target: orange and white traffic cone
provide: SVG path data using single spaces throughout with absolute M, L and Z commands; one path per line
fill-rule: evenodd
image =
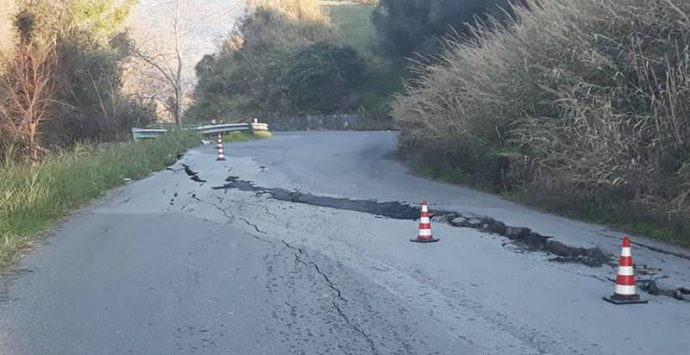
M 431 228 L 431 224 L 428 207 L 428 201 L 422 201 L 421 206 L 421 210 L 419 228 L 419 233 L 417 239 L 412 239 L 409 241 L 420 243 L 430 243 L 439 241 L 439 239 L 434 239 Z
M 224 161 L 226 160 L 224 152 L 224 148 L 221 135 L 219 135 L 218 151 L 217 154 L 217 161 Z
M 647 303 L 647 300 L 642 300 L 636 291 L 633 261 L 631 251 L 631 245 L 630 238 L 626 236 L 623 240 L 621 255 L 619 262 L 619 266 L 616 280 L 616 284 L 614 294 L 609 297 L 604 297 L 605 300 L 614 304 L 630 304 Z
M 223 147 L 222 135 L 220 132 L 217 137 L 217 144 L 215 149 L 219 150 L 220 149 Z

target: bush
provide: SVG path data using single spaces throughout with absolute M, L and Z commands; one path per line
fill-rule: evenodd
M 104 0 L 95 2 L 87 0 L 33 1 L 0 0 L 0 85 L 0 154 L 3 146 L 12 146 L 12 151 L 30 153 L 37 160 L 40 154 L 46 154 L 49 148 L 54 149 L 86 140 L 100 141 L 118 139 L 136 123 L 146 123 L 154 117 L 151 108 L 121 95 L 122 60 L 128 55 L 108 42 L 118 33 L 135 1 Z
M 308 47 L 297 53 L 288 69 L 281 79 L 287 91 L 288 98 L 294 110 L 300 113 L 332 113 L 344 108 L 348 108 L 352 102 L 351 93 L 359 82 L 365 68 L 364 63 L 358 52 L 351 47 L 343 47 L 321 42 Z
M 155 114 L 153 107 L 120 95 L 122 69 L 119 63 L 125 59 L 126 53 L 98 41 L 91 34 L 82 32 L 71 32 L 64 35 L 58 48 L 60 68 L 56 80 L 57 88 L 55 101 L 61 104 L 53 106 L 53 118 L 43 125 L 44 141 L 52 145 L 67 145 L 80 141 L 111 141 L 129 135 L 131 128 L 136 125 L 145 126 L 154 120 Z
M 441 44 L 440 37 L 455 30 L 459 35 L 468 34 L 471 28 L 465 23 L 474 23 L 476 18 L 484 19 L 491 14 L 494 18 L 505 19 L 505 10 L 510 10 L 510 4 L 514 0 L 381 0 L 374 13 L 372 19 L 378 35 L 380 48 L 388 54 L 399 56 L 407 56 L 415 52 L 426 54 L 434 54 Z
M 402 150 L 419 149 L 441 169 L 459 167 L 477 179 L 484 176 L 500 176 L 500 187 L 539 192 L 536 196 L 558 196 L 569 204 L 562 207 L 587 211 L 592 214 L 602 211 L 616 218 L 649 220 L 667 227 L 669 220 L 687 221 L 675 224 L 676 235 L 681 235 L 690 215 L 690 60 L 690 3 L 676 0 L 529 0 L 530 11 L 517 10 L 520 23 L 495 33 L 484 27 L 477 31 L 478 39 L 470 43 L 451 41 L 439 64 L 419 69 L 423 76 L 398 97 L 392 112 L 402 128 Z M 485 164 L 498 159 L 507 163 Z

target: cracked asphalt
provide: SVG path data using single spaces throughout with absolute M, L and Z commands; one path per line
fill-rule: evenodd
M 266 193 L 228 189 L 213 190 L 232 176 L 261 186 L 338 199 L 372 200 L 415 204 L 426 198 L 433 208 L 489 216 L 510 225 L 524 226 L 571 246 L 598 247 L 615 258 L 622 234 L 602 227 L 540 213 L 481 192 L 431 181 L 411 175 L 391 157 L 397 138 L 390 132 L 278 133 L 273 139 L 226 145 L 227 162 L 216 162 L 213 146 L 195 148 L 173 167 L 114 191 L 101 201 L 81 210 L 51 233 L 43 244 L 0 281 L 0 354 L 525 354 L 685 354 L 690 350 L 690 302 L 642 293 L 651 302 L 647 305 L 613 306 L 600 298 L 613 292 L 614 267 L 550 262 L 552 255 L 520 249 L 504 237 L 434 222 L 433 231 L 442 241 L 428 246 L 408 242 L 417 234 L 417 222 L 355 211 L 275 199 Z M 664 287 L 690 287 L 690 253 L 686 250 L 634 236 L 633 255 L 637 264 L 664 269 L 656 280 Z M 189 165 L 205 183 L 191 181 L 180 164 Z

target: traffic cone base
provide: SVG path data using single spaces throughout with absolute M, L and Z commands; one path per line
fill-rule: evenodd
M 410 239 L 411 242 L 420 243 L 431 243 L 440 241 L 440 239 L 435 238 L 426 240 L 417 238 L 418 239 Z
M 619 305 L 632 304 L 644 304 L 648 303 L 648 300 L 644 300 L 639 297 L 639 295 L 629 296 L 614 295 L 607 297 L 603 297 L 604 300 L 613 304 Z

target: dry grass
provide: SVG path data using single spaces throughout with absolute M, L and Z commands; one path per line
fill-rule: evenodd
M 3 74 L 6 68 L 6 61 L 10 58 L 16 44 L 16 35 L 13 29 L 13 21 L 16 15 L 17 7 L 15 0 L 0 0 L 0 74 Z
M 393 105 L 393 113 L 402 129 L 403 150 L 420 150 L 442 170 L 459 169 L 476 180 L 487 180 L 504 188 L 519 188 L 567 198 L 572 207 L 606 211 L 626 219 L 648 218 L 662 224 L 672 220 L 688 220 L 690 212 L 690 2 L 678 0 L 529 0 L 531 11 L 518 10 L 518 24 L 494 33 L 480 27 L 476 29 L 476 39 L 469 41 L 449 40 L 440 65 L 418 68 L 422 79 L 411 84 Z
M 271 138 L 273 137 L 273 133 L 269 131 L 256 131 L 252 134 L 255 138 L 264 139 Z

